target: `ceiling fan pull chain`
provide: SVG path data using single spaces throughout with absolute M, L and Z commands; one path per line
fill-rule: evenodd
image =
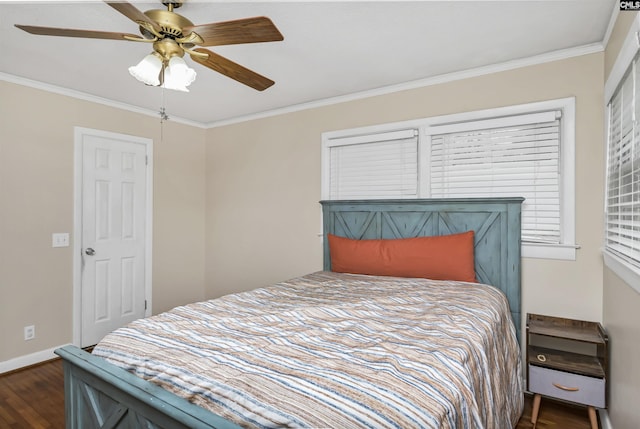
M 161 106 L 159 112 L 161 125 L 164 123 L 162 122 L 169 120 L 169 118 L 166 112 L 165 105 L 165 90 L 164 86 L 162 87 L 161 88 Z M 163 140 L 163 130 L 161 126 L 161 141 Z

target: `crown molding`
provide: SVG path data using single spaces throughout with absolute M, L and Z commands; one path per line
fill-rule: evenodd
M 620 12 L 618 2 L 614 2 L 614 6 L 610 18 L 602 43 L 603 47 L 607 46 L 615 25 L 618 16 Z
M 604 51 L 604 46 L 601 42 L 572 48 L 559 50 L 535 56 L 490 65 L 436 76 L 395 85 L 386 86 L 371 90 L 299 104 L 249 115 L 232 118 L 225 120 L 211 122 L 206 124 L 206 128 L 214 128 L 284 114 L 341 103 L 398 92 L 467 79 L 516 69 L 600 52 Z
M 2 72 L 0 72 L 0 81 L 4 81 L 53 93 L 99 104 L 148 116 L 156 118 L 159 118 L 159 112 L 120 102 L 75 90 L 17 76 Z M 199 122 L 177 117 L 171 116 L 170 121 L 200 128 L 206 128 L 205 124 Z
M 462 80 L 491 74 L 590 54 L 604 51 L 604 43 L 594 43 L 573 48 L 559 50 L 539 55 L 441 75 L 349 94 L 343 96 L 333 97 L 261 112 L 208 123 L 199 122 L 172 116 L 170 121 L 205 129 L 220 127 L 305 110 L 409 90 Z M 141 114 L 158 118 L 158 112 L 119 102 L 74 90 L 20 77 L 0 72 L 0 80 L 59 94 Z

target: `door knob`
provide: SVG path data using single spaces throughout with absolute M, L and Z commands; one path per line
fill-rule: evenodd
M 95 250 L 92 248 L 87 248 L 85 251 L 86 254 L 90 256 L 96 255 L 95 254 Z

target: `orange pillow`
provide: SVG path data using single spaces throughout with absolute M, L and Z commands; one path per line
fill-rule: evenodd
M 399 239 L 386 239 L 356 240 L 328 234 L 332 271 L 348 273 L 387 276 L 425 278 L 440 280 L 451 280 L 471 282 L 476 282 L 474 260 L 474 231 L 469 231 L 464 233 L 440 236 L 423 237 Z

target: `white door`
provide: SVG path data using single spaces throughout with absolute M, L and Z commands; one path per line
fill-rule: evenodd
M 147 199 L 146 146 L 122 136 L 103 133 L 95 135 L 86 134 L 82 136 L 81 252 L 81 347 L 95 344 L 111 331 L 145 315 L 145 279 L 146 271 L 145 260 Z

